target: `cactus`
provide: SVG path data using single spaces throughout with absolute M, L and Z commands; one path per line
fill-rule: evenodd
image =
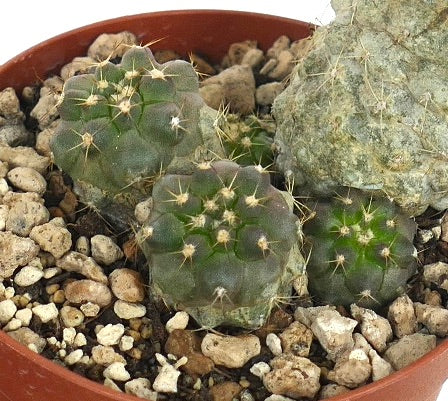
M 210 151 L 220 154 L 221 150 L 212 126 L 216 114 L 205 105 L 198 92 L 198 78 L 192 64 L 179 60 L 158 64 L 147 47 L 134 46 L 126 51 L 118 65 L 107 60 L 97 63 L 93 68 L 92 73 L 75 76 L 65 82 L 63 94 L 58 108 L 61 119 L 51 146 L 56 164 L 76 180 L 79 190 L 88 201 L 99 204 L 104 197 L 133 204 L 150 193 L 154 179 L 161 170 L 177 172 L 192 171 L 194 162 L 200 160 Z
M 138 236 L 138 240 L 149 263 L 153 291 L 162 297 L 167 304 L 188 312 L 201 326 L 209 328 L 222 324 L 253 328 L 261 326 L 276 303 L 290 295 L 293 280 L 302 270 L 303 260 L 298 247 L 299 221 L 292 211 L 292 197 L 270 185 L 270 173 L 258 166 L 241 167 L 230 160 L 200 163 L 192 175 L 165 175 L 155 184 L 152 195 L 153 207 L 150 218 L 142 227 Z
M 274 102 L 274 114 L 277 125 L 276 141 L 279 153 L 277 164 L 284 173 L 293 172 L 296 184 L 312 187 L 316 194 L 330 195 L 339 186 L 349 186 L 392 197 L 410 215 L 421 214 L 429 205 L 440 211 L 448 207 L 448 107 L 447 65 L 448 51 L 448 27 L 446 23 L 447 3 L 443 0 L 429 2 L 418 0 L 332 0 L 337 17 L 331 25 L 317 29 L 310 41 L 309 52 L 297 63 L 287 89 Z
M 309 280 L 310 292 L 324 303 L 347 306 L 355 302 L 364 307 L 377 309 L 397 296 L 406 289 L 406 282 L 416 270 L 416 251 L 413 245 L 413 240 L 416 230 L 415 222 L 408 217 L 391 201 L 383 198 L 375 199 L 354 189 L 349 189 L 344 195 L 317 202 L 315 217 L 304 224 L 304 232 L 311 245 L 311 251 L 307 267 L 307 273 Z
M 260 165 L 264 167 L 272 166 L 274 159 L 274 149 L 273 138 L 275 130 L 275 124 L 273 120 L 264 120 L 252 115 L 243 118 L 235 114 L 227 114 L 226 109 L 218 113 L 218 118 L 215 123 L 217 133 L 222 143 L 228 159 L 234 160 L 239 164 L 244 166 L 255 165 Z

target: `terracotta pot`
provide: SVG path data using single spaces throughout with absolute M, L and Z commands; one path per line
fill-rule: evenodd
M 166 38 L 152 46 L 152 50 L 173 49 L 184 55 L 193 52 L 205 54 L 214 61 L 218 61 L 231 43 L 248 39 L 257 39 L 260 48 L 266 50 L 278 36 L 285 34 L 294 40 L 308 36 L 313 29 L 310 24 L 283 18 L 260 14 L 226 11 L 181 11 L 152 13 L 125 17 L 101 22 L 71 31 L 44 42 L 24 52 L 0 67 L 0 90 L 10 86 L 20 92 L 23 87 L 35 83 L 53 73 L 57 73 L 61 67 L 76 56 L 84 55 L 90 43 L 101 33 L 112 33 L 124 30 L 133 31 L 143 43 L 160 38 Z M 135 397 L 118 393 L 69 371 L 22 346 L 0 330 L 0 401 L 48 401 L 52 400 L 77 401 L 137 401 Z M 448 340 L 410 366 L 380 381 L 331 399 L 333 401 L 435 401 L 444 381 L 448 376 Z

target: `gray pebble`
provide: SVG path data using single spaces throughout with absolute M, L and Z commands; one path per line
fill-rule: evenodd
M 22 327 L 17 330 L 9 332 L 8 333 L 9 336 L 31 349 L 35 350 L 36 352 L 41 353 L 44 349 L 46 345 L 46 340 L 33 331 L 27 327 Z
M 216 108 L 216 104 L 228 104 L 231 111 L 235 111 L 243 115 L 251 113 L 255 108 L 255 81 L 252 70 L 248 65 L 235 65 L 218 74 L 202 81 L 200 91 L 206 103 L 212 108 Z M 207 87 L 210 85 L 221 87 L 222 93 L 221 98 L 217 99 L 208 96 Z
M 133 33 L 126 31 L 115 34 L 106 34 L 106 33 L 99 35 L 90 46 L 87 53 L 88 57 L 97 61 L 101 61 L 107 59 L 108 57 L 112 58 L 121 57 L 130 46 L 137 44 L 137 38 Z
M 16 269 L 20 266 L 27 265 L 31 260 L 35 258 L 39 252 L 39 248 L 35 243 L 35 242 L 28 238 L 23 238 L 15 235 L 10 232 L 0 232 L 0 279 L 3 279 L 11 277 Z
M 10 168 L 19 167 L 29 167 L 37 171 L 43 175 L 50 164 L 50 157 L 41 156 L 33 149 L 29 147 L 19 146 L 13 148 L 5 144 L 0 143 L 0 160 L 8 163 Z
M 90 57 L 75 57 L 71 62 L 65 65 L 61 69 L 60 74 L 61 78 L 65 81 L 69 78 L 77 74 L 84 74 L 89 72 L 96 61 Z
M 5 161 L 0 161 L 0 178 L 5 178 L 9 170 L 9 166 L 8 163 L 4 162 Z
M 429 335 L 418 333 L 409 335 L 406 335 L 396 342 L 391 345 L 385 352 L 383 356 L 392 365 L 395 370 L 401 369 L 409 365 L 436 347 L 436 335 Z
M 0 205 L 0 231 L 4 231 L 6 226 L 6 221 L 8 217 L 9 207 L 5 205 Z
M 95 261 L 95 260 L 82 254 L 77 252 L 71 251 L 66 254 L 60 259 L 56 261 L 56 266 L 61 268 L 67 271 L 75 272 L 81 274 L 87 278 L 101 283 L 106 284 L 108 281 L 107 277 L 104 273 L 102 268 Z
M 70 250 L 72 244 L 71 235 L 69 231 L 66 228 L 58 226 L 52 223 L 47 223 L 35 227 L 34 226 L 29 235 L 43 250 L 52 254 L 57 259 L 63 256 L 66 252 Z
M 269 105 L 273 104 L 275 98 L 283 91 L 284 87 L 283 83 L 279 82 L 273 82 L 258 86 L 256 90 L 256 100 L 257 104 L 262 105 Z
M 91 251 L 93 259 L 98 263 L 106 265 L 110 265 L 123 257 L 124 255 L 122 251 L 118 245 L 109 237 L 104 235 L 96 235 L 91 238 Z
M 33 201 L 15 202 L 10 208 L 6 224 L 6 230 L 13 232 L 13 233 L 21 236 L 25 236 L 29 235 L 33 227 L 47 223 L 50 216 L 49 212 L 41 203 Z

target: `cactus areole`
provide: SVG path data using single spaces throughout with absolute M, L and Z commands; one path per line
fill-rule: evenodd
M 138 237 L 150 267 L 152 288 L 167 304 L 186 311 L 195 318 L 200 325 L 208 328 L 223 324 L 254 328 L 261 326 L 268 316 L 272 307 L 291 295 L 292 281 L 303 269 L 303 259 L 298 248 L 299 221 L 292 211 L 291 196 L 271 186 L 269 173 L 257 166 L 241 167 L 230 160 L 210 163 L 200 163 L 193 175 L 165 175 L 155 185 L 153 191 L 153 210 L 149 219 L 140 230 Z
M 315 209 L 315 217 L 304 225 L 304 232 L 312 248 L 307 267 L 310 291 L 320 302 L 346 306 L 355 303 L 368 308 L 377 309 L 406 291 L 406 282 L 416 270 L 416 251 L 413 245 L 413 240 L 416 230 L 416 226 L 413 220 L 409 218 L 390 201 L 386 199 L 374 199 L 354 189 L 350 189 L 328 200 L 319 201 Z

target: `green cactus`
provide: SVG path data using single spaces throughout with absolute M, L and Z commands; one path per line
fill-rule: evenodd
M 205 105 L 198 91 L 198 76 L 190 63 L 179 60 L 158 64 L 147 47 L 134 46 L 125 52 L 119 64 L 114 64 L 107 60 L 97 63 L 93 68 L 92 73 L 75 76 L 66 81 L 59 108 L 61 119 L 51 146 L 56 164 L 76 180 L 86 198 L 94 203 L 99 202 L 104 197 L 125 200 L 132 204 L 149 193 L 155 177 L 162 170 L 177 172 L 192 171 L 195 161 L 201 160 L 208 151 L 220 154 L 220 146 L 212 126 L 216 114 Z
M 271 186 L 269 172 L 258 166 L 241 167 L 230 160 L 200 163 L 192 175 L 165 175 L 153 187 L 153 209 L 149 219 L 139 231 L 138 240 L 149 263 L 153 290 L 162 297 L 167 304 L 188 312 L 204 327 L 210 328 L 222 324 L 253 328 L 261 326 L 275 303 L 284 298 L 290 296 L 292 281 L 302 270 L 303 260 L 298 248 L 299 221 L 292 211 L 292 198 L 288 193 L 284 193 Z
M 215 125 L 216 131 L 223 144 L 224 149 L 228 158 L 233 160 L 242 166 L 259 165 L 265 167 L 272 166 L 274 159 L 274 147 L 273 138 L 275 131 L 275 124 L 273 120 L 263 120 L 253 115 L 242 118 L 235 114 L 227 114 L 226 110 L 219 112 Z
M 416 231 L 414 220 L 410 219 L 390 201 L 386 199 L 375 199 L 352 188 L 344 195 L 326 201 L 318 202 L 315 211 L 315 217 L 304 224 L 304 232 L 311 245 L 311 252 L 307 267 L 310 291 L 321 302 L 347 306 L 355 302 L 364 307 L 377 309 L 400 294 L 406 287 L 406 282 L 416 270 L 416 251 L 412 242 Z

